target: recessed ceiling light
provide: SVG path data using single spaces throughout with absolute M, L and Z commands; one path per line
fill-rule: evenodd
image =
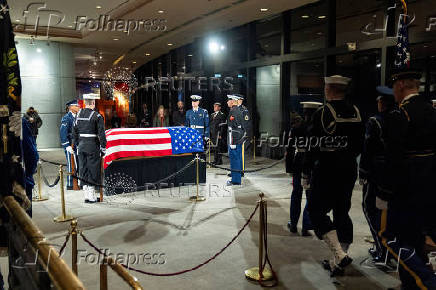
M 168 43 L 168 46 L 172 46 L 173 44 L 172 43 Z
M 163 14 L 164 12 L 164 10 L 158 10 L 158 13 Z
M 321 32 L 317 32 L 317 35 L 323 35 L 323 33 Z
M 307 15 L 303 15 L 300 17 L 305 18 L 309 18 L 311 16 Z
M 133 65 L 134 64 L 138 63 L 136 61 L 132 61 Z
M 67 26 L 70 28 L 73 28 L 73 26 L 71 25 Z
M 101 9 L 103 7 L 99 5 L 98 6 L 97 4 L 96 9 Z
M 120 40 L 117 38 L 112 39 L 115 41 L 116 41 Z
M 20 19 L 17 19 L 14 21 L 19 22 L 20 22 Z
M 327 17 L 325 15 L 321 15 L 317 17 L 320 19 L 323 19 Z
M 152 55 L 149 53 L 144 54 L 147 56 L 148 56 Z
M 261 12 L 265 12 L 269 10 L 268 8 L 260 8 L 260 9 Z
M 190 57 L 194 56 L 191 54 L 186 55 L 189 57 Z

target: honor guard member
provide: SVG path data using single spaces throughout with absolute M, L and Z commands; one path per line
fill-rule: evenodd
M 378 208 L 383 210 L 380 231 L 383 244 L 399 263 L 399 273 L 402 284 L 402 289 L 436 289 L 436 276 L 433 270 L 427 265 L 428 259 L 428 254 L 425 250 L 425 240 L 428 233 L 436 228 L 436 198 L 434 184 L 436 173 L 435 153 L 436 143 L 436 111 L 423 95 L 419 95 L 421 73 L 408 69 L 392 74 L 393 91 L 395 99 L 399 106 L 398 114 L 393 115 L 394 120 L 386 124 L 387 129 L 386 144 L 386 166 L 385 175 L 376 202 Z
M 353 240 L 353 225 L 349 215 L 352 193 L 357 176 L 357 164 L 356 157 L 360 154 L 364 132 L 359 109 L 345 99 L 346 90 L 350 79 L 339 75 L 325 77 L 325 93 L 326 103 L 314 113 L 311 123 L 308 128 L 308 150 L 305 155 L 303 174 L 303 184 L 305 188 L 309 188 L 307 177 L 312 172 L 310 186 L 311 190 L 308 207 L 310 219 L 314 228 L 316 235 L 328 245 L 333 255 L 333 259 L 324 262 L 324 267 L 334 275 L 342 273 L 344 268 L 350 264 L 352 260 L 347 253 L 349 246 Z M 333 211 L 334 223 L 328 215 L 329 211 Z
M 226 123 L 226 117 L 221 110 L 221 103 L 217 102 L 214 105 L 214 113 L 211 114 L 210 123 L 210 130 L 211 140 L 214 151 L 214 164 L 221 165 L 222 163 L 221 149 L 223 148 L 225 135 L 224 131 Z
M 231 179 L 227 181 L 227 185 L 241 185 L 242 155 L 242 147 L 246 133 L 243 126 L 244 120 L 242 113 L 237 104 L 238 96 L 234 95 L 227 95 L 228 99 L 227 103 L 230 110 L 229 115 L 227 120 L 228 128 L 228 148 L 230 161 L 231 173 Z
M 67 182 L 67 189 L 72 191 L 73 187 L 73 177 L 70 175 L 73 171 L 72 164 L 74 159 L 75 169 L 77 169 L 77 164 L 76 153 L 73 148 L 73 128 L 74 122 L 76 115 L 79 110 L 79 105 L 77 100 L 72 100 L 65 104 L 68 108 L 68 112 L 62 117 L 60 129 L 60 136 L 61 144 L 64 150 L 66 158 L 68 170 Z
M 243 119 L 243 126 L 245 131 L 244 142 L 243 140 L 242 151 L 242 156 L 241 160 L 242 164 L 242 170 L 245 170 L 245 150 L 248 145 L 249 145 L 249 141 L 247 140 L 251 139 L 252 133 L 252 128 L 250 115 L 248 109 L 243 105 L 244 97 L 244 96 L 240 94 L 236 94 L 234 95 L 238 98 L 237 100 L 238 106 L 242 113 Z M 242 172 L 242 176 L 244 176 L 244 172 Z M 255 146 L 254 143 L 253 146 Z
M 306 137 L 307 125 L 310 121 L 312 114 L 323 104 L 318 102 L 301 102 L 300 104 L 303 106 L 304 120 L 300 117 L 300 121 L 295 124 L 291 131 L 291 139 L 294 140 L 294 144 L 288 144 L 290 150 L 295 150 L 291 153 L 294 157 L 292 169 L 292 180 L 293 190 L 291 195 L 290 210 L 290 219 L 287 225 L 290 232 L 297 233 L 297 225 L 300 217 L 301 209 L 301 203 L 303 191 L 302 182 L 301 184 L 303 165 L 304 155 L 307 149 L 305 143 Z M 310 236 L 309 232 L 312 228 L 307 207 L 309 192 L 310 189 L 306 189 L 306 204 L 303 211 L 302 232 L 302 236 Z
M 392 116 L 398 113 L 398 108 L 395 103 L 392 89 L 385 86 L 378 86 L 376 89 L 379 94 L 377 101 L 377 105 L 378 113 L 367 121 L 363 150 L 360 160 L 359 169 L 359 182 L 363 187 L 363 192 L 362 205 L 364 214 L 369 226 L 374 242 L 374 247 L 369 250 L 375 264 L 380 264 L 385 265 L 386 259 L 386 249 L 382 244 L 379 236 L 381 212 L 376 206 L 376 198 L 378 189 L 382 182 L 382 177 L 386 169 L 385 166 L 386 146 L 385 141 L 387 132 L 386 123 L 391 122 Z
M 97 201 L 95 193 L 95 190 L 99 190 L 94 186 L 101 183 L 101 156 L 105 155 L 106 140 L 104 124 L 104 119 L 98 112 L 94 111 L 95 107 L 95 100 L 87 96 L 84 99 L 85 108 L 79 111 L 75 120 L 73 134 L 74 144 L 77 144 L 79 161 L 79 175 L 83 184 L 85 203 L 93 203 Z
M 185 126 L 196 129 L 203 137 L 207 142 L 209 139 L 209 116 L 207 110 L 199 107 L 199 104 L 202 97 L 197 95 L 191 95 L 192 105 L 192 109 L 186 112 L 186 119 Z

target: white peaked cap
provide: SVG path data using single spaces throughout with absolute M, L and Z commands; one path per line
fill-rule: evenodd
M 332 75 L 334 76 L 326 77 L 324 79 L 326 84 L 333 84 L 348 85 L 348 84 L 351 80 L 350 78 L 339 75 Z

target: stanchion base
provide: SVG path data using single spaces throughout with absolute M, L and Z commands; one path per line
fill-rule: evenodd
M 195 202 L 200 201 L 204 201 L 207 199 L 203 196 L 199 196 L 201 195 L 197 196 L 193 196 L 189 197 L 189 201 Z
M 36 198 L 32 198 L 32 202 L 39 202 L 48 200 L 50 198 L 46 198 L 42 197 L 43 198 L 34 197 Z
M 59 216 L 54 218 L 53 221 L 57 223 L 70 221 L 74 219 L 76 219 L 72 216 L 66 215 L 68 216 L 62 217 L 64 216 Z
M 266 269 L 263 269 L 263 276 L 264 277 L 260 278 L 259 271 L 259 267 L 254 267 L 247 270 L 245 270 L 245 275 L 247 279 L 258 281 L 260 280 L 263 281 L 269 281 L 273 279 L 273 276 L 270 270 Z

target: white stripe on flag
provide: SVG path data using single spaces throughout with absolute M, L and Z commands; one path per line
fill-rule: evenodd
M 169 143 L 159 144 L 138 145 L 123 145 L 113 146 L 107 149 L 106 154 L 106 156 L 110 156 L 109 155 L 117 152 L 128 151 L 148 151 L 167 150 L 171 150 L 172 148 L 170 141 Z
M 124 139 L 131 139 L 129 140 L 136 139 L 154 139 L 167 138 L 165 139 L 171 138 L 171 135 L 168 133 L 162 133 L 158 134 L 125 134 L 111 135 L 107 136 L 107 141 L 110 141 Z

